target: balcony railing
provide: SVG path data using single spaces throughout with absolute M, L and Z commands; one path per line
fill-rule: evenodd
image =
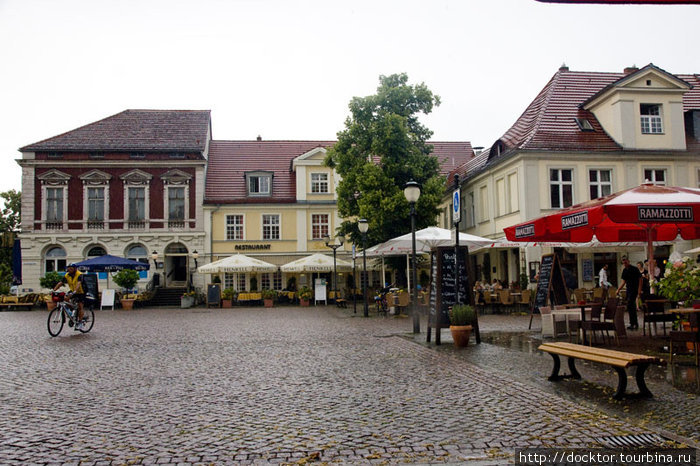
M 57 221 L 47 221 L 45 225 L 46 226 L 46 230 L 62 230 L 63 228 L 63 222 Z
M 185 227 L 185 223 L 184 220 L 169 220 L 168 223 L 168 227 L 171 228 L 177 228 L 181 229 Z
M 87 226 L 88 230 L 103 230 L 105 227 L 104 221 L 90 220 L 92 221 L 88 221 Z
M 131 229 L 145 229 L 146 225 L 146 221 L 129 221 L 128 224 L 128 228 Z

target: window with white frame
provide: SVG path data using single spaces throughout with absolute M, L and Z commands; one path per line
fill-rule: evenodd
M 467 201 L 463 203 L 465 206 L 465 217 L 466 221 L 465 223 L 467 228 L 474 227 L 476 223 L 475 208 L 475 201 L 474 192 L 469 192 L 471 193 L 467 193 L 465 201 Z
M 280 216 L 276 214 L 264 214 L 262 217 L 262 239 L 267 240 L 280 240 Z
M 260 281 L 261 290 L 271 289 L 271 284 L 270 273 L 261 273 L 261 283 Z
M 644 178 L 645 182 L 649 182 L 656 185 L 666 185 L 666 169 L 644 169 Z
M 236 291 L 241 291 L 246 290 L 246 274 L 240 273 L 238 273 L 237 276 Z
M 87 254 L 86 253 L 87 258 L 99 257 L 103 256 L 107 254 L 106 250 L 101 246 L 94 246 L 89 248 Z
M 316 240 L 318 239 L 322 239 L 329 234 L 329 214 L 312 214 L 312 220 L 311 224 L 312 230 L 312 239 Z
M 276 290 L 282 290 L 282 272 L 280 271 L 276 271 L 278 272 L 273 273 L 273 289 Z
M 311 193 L 329 193 L 329 188 L 328 173 L 311 173 Z
M 168 223 L 170 227 L 184 227 L 185 213 L 185 202 L 186 190 L 184 186 L 169 186 L 167 190 L 168 194 Z
M 232 215 L 226 215 L 226 240 L 244 240 L 244 219 L 243 215 L 239 214 Z
M 643 134 L 659 134 L 663 133 L 662 117 L 661 112 L 661 105 L 655 104 L 640 104 L 641 130 Z
M 63 229 L 64 213 L 64 187 L 49 187 L 45 189 L 46 197 L 46 223 L 47 229 Z
M 518 182 L 518 176 L 517 172 L 508 174 L 507 178 L 508 200 L 508 204 L 507 208 L 509 213 L 516 212 L 519 210 Z
M 126 252 L 125 257 L 132 260 L 148 264 L 149 260 L 149 255 L 147 249 L 143 245 L 139 244 L 135 244 L 130 246 L 126 248 Z
M 246 173 L 248 190 L 248 195 L 253 196 L 269 196 L 271 193 L 271 181 L 272 177 L 271 173 Z
M 146 203 L 146 189 L 143 187 L 128 187 L 128 220 L 130 228 L 143 228 L 145 225 L 146 211 L 145 213 Z
M 573 169 L 550 169 L 550 196 L 551 208 L 563 208 L 573 205 Z
M 591 169 L 589 172 L 589 192 L 591 200 L 607 196 L 612 193 L 612 181 L 611 170 L 607 169 Z
M 105 187 L 87 187 L 87 224 L 89 229 L 104 229 L 105 211 Z
M 67 265 L 66 258 L 66 254 L 65 250 L 61 247 L 53 247 L 46 252 L 44 262 L 44 269 L 45 273 L 54 272 L 61 272 L 65 270 Z
M 479 201 L 480 205 L 479 214 L 479 221 L 484 222 L 489 220 L 488 199 L 489 199 L 488 194 L 488 186 L 483 186 L 479 188 Z
M 506 212 L 506 193 L 505 178 L 500 178 L 496 180 L 496 210 L 497 208 L 496 216 L 503 216 Z
M 224 289 L 225 289 L 229 288 L 234 289 L 234 282 L 235 274 L 233 273 L 224 273 Z

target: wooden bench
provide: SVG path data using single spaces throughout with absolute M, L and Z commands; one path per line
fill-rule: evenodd
M 618 375 L 618 385 L 617 390 L 613 397 L 618 400 L 624 398 L 627 385 L 626 367 L 636 366 L 635 377 L 639 392 L 636 396 L 643 397 L 649 397 L 653 396 L 645 384 L 644 377 L 645 372 L 650 364 L 666 365 L 666 361 L 661 358 L 592 347 L 564 342 L 553 342 L 540 345 L 538 349 L 549 353 L 555 362 L 549 381 L 557 381 L 563 378 L 571 378 L 580 379 L 581 377 L 575 366 L 575 360 L 580 359 L 608 365 L 614 368 Z M 560 375 L 560 355 L 568 357 L 568 364 L 571 375 Z
M 6 308 L 9 310 L 13 309 L 26 308 L 24 309 L 29 310 L 34 306 L 34 302 L 18 302 L 16 303 L 0 303 L 0 308 Z
M 336 298 L 335 301 L 336 306 L 340 308 L 346 308 L 347 306 L 347 300 L 343 298 Z

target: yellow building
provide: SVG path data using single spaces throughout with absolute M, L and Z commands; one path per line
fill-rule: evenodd
M 334 170 L 323 165 L 327 149 L 335 141 L 262 141 L 259 137 L 258 141 L 210 141 L 204 204 L 207 251 L 199 265 L 238 253 L 245 254 L 279 266 L 314 253 L 322 253 L 332 256 L 333 252 L 326 244 L 326 236 L 334 237 L 342 220 L 337 213 L 336 188 L 340 180 Z M 326 278 L 330 290 L 333 278 L 331 273 L 309 274 L 289 274 L 279 272 L 271 273 L 225 274 L 223 286 L 239 290 L 288 288 L 290 278 L 294 277 L 297 288 L 304 285 L 311 286 L 313 278 Z M 439 159 L 443 175 L 463 163 L 474 154 L 468 142 L 433 142 L 434 150 L 433 155 Z M 350 242 L 337 249 L 337 258 L 352 263 Z M 347 290 L 353 282 L 346 273 L 338 273 L 338 290 Z M 375 271 L 370 278 L 370 286 L 377 286 L 381 281 L 380 273 Z
M 641 69 L 629 68 L 620 73 L 580 72 L 561 67 L 511 128 L 488 149 L 480 153 L 455 172 L 460 174 L 462 206 L 460 229 L 469 233 L 494 239 L 503 239 L 503 228 L 532 219 L 556 210 L 636 186 L 646 181 L 675 186 L 700 187 L 700 82 L 697 75 L 673 75 L 651 64 Z M 612 283 L 618 276 L 619 255 L 628 253 L 633 261 L 646 258 L 642 248 L 622 249 L 604 245 L 600 248 L 567 247 L 560 250 L 565 268 L 571 272 L 579 286 L 592 287 L 603 264 L 610 264 Z M 553 251 L 550 247 L 513 248 L 507 246 L 478 253 L 476 261 L 481 279 L 498 279 L 509 282 L 516 281 L 522 269 L 530 272 L 543 254 Z M 656 249 L 657 259 L 665 259 L 674 249 L 683 252 L 695 245 L 680 240 Z M 444 225 L 451 225 L 450 199 L 446 196 L 440 221 Z

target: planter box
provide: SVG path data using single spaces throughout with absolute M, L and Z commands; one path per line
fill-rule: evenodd
M 186 296 L 188 297 L 181 297 L 181 308 L 189 308 L 193 306 L 194 304 L 194 297 Z

